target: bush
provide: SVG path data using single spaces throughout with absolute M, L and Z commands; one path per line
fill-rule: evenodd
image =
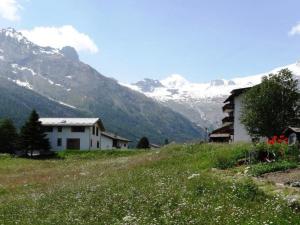
M 291 161 L 299 162 L 299 156 L 300 152 L 299 150 L 299 146 L 295 145 L 291 145 L 293 146 L 288 146 L 288 148 L 286 154 L 288 160 Z
M 139 141 L 137 145 L 137 149 L 149 149 L 150 147 L 150 143 L 147 137 L 142 137 Z
M 280 171 L 284 171 L 290 169 L 295 168 L 299 165 L 295 162 L 281 161 L 277 162 L 267 163 L 261 163 L 254 165 L 251 166 L 249 170 L 250 175 L 259 176 L 266 173 Z
M 288 148 L 288 145 L 284 143 L 276 143 L 271 145 L 266 143 L 259 143 L 253 146 L 255 147 L 251 150 L 250 154 L 253 161 L 253 158 L 255 162 L 265 162 L 275 160 L 281 160 L 285 159 Z

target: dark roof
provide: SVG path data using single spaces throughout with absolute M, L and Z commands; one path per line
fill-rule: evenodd
M 102 135 L 115 140 L 118 140 L 126 142 L 131 142 L 130 140 L 125 138 L 109 132 L 101 132 L 101 136 Z
M 226 116 L 228 117 L 224 117 L 222 120 L 223 123 L 228 122 L 234 122 L 234 117 L 230 116 Z
M 243 88 L 235 89 L 231 91 L 231 95 L 223 102 L 225 103 L 231 101 L 235 98 L 233 97 L 236 97 L 243 93 L 252 87 L 245 87 L 247 88 Z
M 285 134 L 290 133 L 300 133 L 300 128 L 298 127 L 289 127 L 285 129 L 283 133 Z
M 225 134 L 223 133 L 233 134 L 233 126 L 231 123 L 230 125 L 226 125 L 214 130 L 214 131 L 211 132 L 210 135 L 213 134 Z

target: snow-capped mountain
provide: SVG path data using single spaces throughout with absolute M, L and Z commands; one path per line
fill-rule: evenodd
M 85 116 L 100 117 L 104 122 L 106 129 L 117 133 L 130 139 L 135 142 L 142 136 L 147 136 L 153 143 L 162 144 L 165 138 L 179 142 L 200 138 L 204 136 L 204 131 L 186 118 L 152 99 L 118 84 L 118 82 L 101 74 L 90 66 L 80 60 L 75 49 L 67 46 L 61 49 L 57 49 L 49 47 L 42 47 L 30 41 L 19 32 L 12 28 L 0 29 L 0 117 L 9 117 L 19 124 L 23 123 L 27 112 L 33 108 L 37 109 L 42 116 Z
M 217 126 L 220 122 L 223 116 L 221 109 L 224 100 L 230 93 L 234 89 L 249 87 L 260 83 L 263 76 L 267 75 L 271 73 L 275 73 L 284 68 L 291 70 L 296 77 L 300 79 L 300 62 L 296 63 L 274 69 L 268 72 L 246 77 L 239 77 L 228 80 L 223 79 L 215 80 L 205 83 L 196 83 L 190 82 L 180 75 L 175 74 L 161 80 L 157 80 L 145 79 L 133 84 L 126 84 L 124 85 L 158 101 L 178 112 L 179 112 L 194 122 L 203 127 L 203 126 L 212 128 Z

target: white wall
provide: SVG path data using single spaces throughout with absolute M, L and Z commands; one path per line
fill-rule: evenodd
M 94 136 L 92 132 L 93 131 L 93 127 L 88 128 L 90 129 L 90 138 L 92 141 L 92 146 L 89 148 L 92 150 L 97 150 L 101 149 L 101 131 L 99 126 L 98 125 L 97 123 L 95 126 L 95 132 Z M 99 146 L 97 149 L 97 142 L 99 142 Z M 98 137 L 97 134 L 96 129 L 98 128 Z
M 71 132 L 71 127 L 62 127 L 62 132 L 58 132 L 58 128 L 54 126 L 53 128 L 53 132 L 46 132 L 48 138 L 51 146 L 51 149 L 55 151 L 61 151 L 66 149 L 67 147 L 67 139 L 70 138 L 79 138 L 80 140 L 80 150 L 92 150 L 97 149 L 97 141 L 99 141 L 99 146 L 99 150 L 101 146 L 101 136 L 100 127 L 98 136 L 96 136 L 96 131 L 94 136 L 92 133 L 92 127 L 85 127 L 85 132 Z M 61 146 L 57 146 L 57 141 L 58 137 L 62 139 L 62 144 Z M 90 146 L 90 140 L 92 140 L 92 146 Z
M 128 149 L 128 143 L 120 140 L 118 142 L 118 146 L 122 149 Z
M 234 137 L 233 141 L 236 142 L 251 142 L 251 140 L 252 140 L 250 136 L 247 132 L 245 127 L 240 121 L 241 114 L 241 110 L 242 104 L 243 94 L 240 95 L 234 98 Z
M 114 148 L 112 147 L 113 145 L 113 141 L 112 139 L 107 137 L 103 135 L 101 135 L 101 149 L 110 149 Z

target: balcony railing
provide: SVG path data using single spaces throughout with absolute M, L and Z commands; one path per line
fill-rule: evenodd
M 223 112 L 228 113 L 233 111 L 234 109 L 234 105 L 231 103 L 227 103 L 229 104 L 225 104 L 223 107 Z
M 230 116 L 228 116 L 222 119 L 223 124 L 224 123 L 233 123 L 234 121 L 234 117 Z

